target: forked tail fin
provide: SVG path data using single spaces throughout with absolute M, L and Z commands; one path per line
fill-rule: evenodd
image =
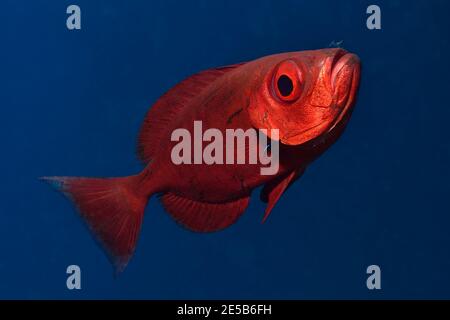
M 46 181 L 64 194 L 73 201 L 92 232 L 102 245 L 108 254 L 114 265 L 116 272 L 121 272 L 126 266 L 134 251 L 137 241 L 142 222 L 143 214 L 148 198 L 136 192 L 138 185 L 138 176 L 131 176 L 122 178 L 89 178 L 67 177 L 43 177 L 41 179 Z

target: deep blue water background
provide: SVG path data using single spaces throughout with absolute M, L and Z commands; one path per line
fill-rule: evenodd
M 0 200 L 0 298 L 157 298 L 450 298 L 450 220 L 449 63 L 449 1 L 267 1 L 130 1 L 108 0 L 45 1 L 3 0 L 0 4 L 0 102 L 0 132 L 2 138 Z M 358 104 L 347 130 L 340 140 L 307 170 L 306 174 L 283 196 L 266 224 L 260 225 L 264 207 L 255 191 L 248 210 L 238 223 L 222 232 L 211 234 L 196 234 L 179 227 L 163 210 L 155 197 L 148 205 L 136 254 L 123 274 L 114 279 L 110 264 L 74 211 L 72 204 L 37 179 L 45 175 L 120 176 L 139 172 L 141 166 L 135 155 L 135 138 L 147 109 L 160 95 L 183 78 L 202 69 L 244 61 L 274 53 L 326 47 L 334 40 L 344 40 L 344 47 L 357 53 L 364 64 Z M 382 31 L 370 31 L 365 27 L 367 5 L 379 4 L 382 10 Z M 82 31 L 66 30 L 66 6 L 77 3 L 82 9 Z M 77 263 L 82 269 L 82 291 L 66 290 L 66 266 Z M 372 264 L 380 265 L 382 272 L 382 291 L 369 291 L 366 287 L 366 267 Z

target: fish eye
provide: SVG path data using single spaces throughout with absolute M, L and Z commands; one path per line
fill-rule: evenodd
M 286 75 L 281 75 L 278 79 L 277 83 L 278 89 L 282 96 L 285 97 L 289 96 L 292 93 L 293 89 L 293 83 L 291 79 Z
M 272 91 L 275 98 L 284 102 L 293 102 L 299 98 L 301 94 L 303 85 L 302 82 L 302 74 L 300 69 L 294 61 L 290 60 L 285 60 L 278 65 L 275 69 L 272 82 Z

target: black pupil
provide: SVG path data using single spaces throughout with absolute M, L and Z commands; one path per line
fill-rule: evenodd
M 279 91 L 283 97 L 289 96 L 292 93 L 293 89 L 293 83 L 291 79 L 287 76 L 285 75 L 281 75 L 278 80 L 277 83 L 277 84 Z

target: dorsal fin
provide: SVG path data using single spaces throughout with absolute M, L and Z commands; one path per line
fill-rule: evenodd
M 202 202 L 182 197 L 170 192 L 162 195 L 161 200 L 166 211 L 168 211 L 175 220 L 190 230 L 198 232 L 211 232 L 223 229 L 236 222 L 239 217 L 243 214 L 249 203 L 250 198 L 249 196 L 223 203 L 212 203 Z
M 226 73 L 246 63 L 232 65 L 206 70 L 190 76 L 173 87 L 157 100 L 157 101 L 149 110 L 145 118 L 139 134 L 137 152 L 140 159 L 146 163 L 150 161 L 157 152 L 157 143 L 162 137 L 170 122 L 178 116 L 180 111 L 189 104 L 189 101 L 216 80 Z

